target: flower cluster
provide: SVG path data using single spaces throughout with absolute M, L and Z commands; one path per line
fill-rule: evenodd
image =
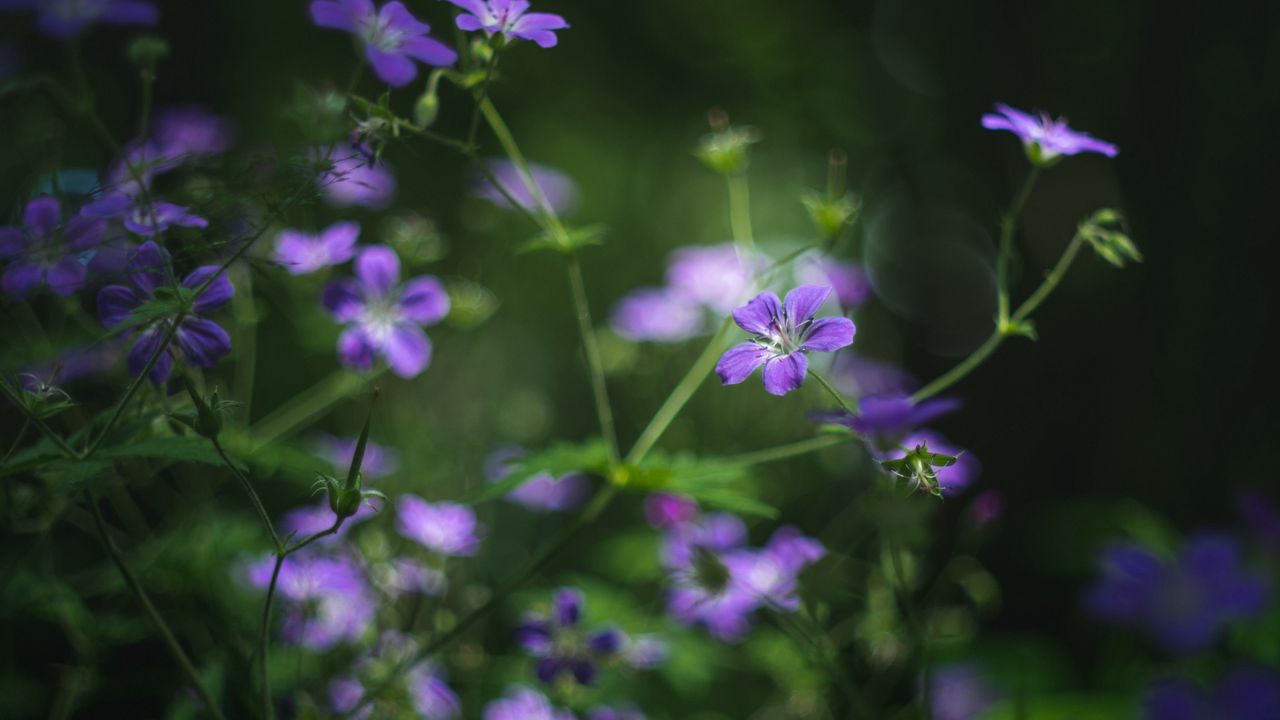
M 596 676 L 599 666 L 621 656 L 628 637 L 614 626 L 587 631 L 579 627 L 583 618 L 585 599 L 581 592 L 573 588 L 561 588 L 554 594 L 549 612 L 545 614 L 529 613 L 517 629 L 517 638 L 521 646 L 537 660 L 535 667 L 537 677 L 543 682 L 550 684 L 563 674 L 582 684 L 590 684 Z

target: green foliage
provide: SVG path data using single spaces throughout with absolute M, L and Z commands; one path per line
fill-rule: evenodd
M 529 240 L 517 249 L 519 254 L 546 251 L 554 251 L 566 255 L 571 254 L 585 247 L 603 245 L 603 239 L 607 231 L 607 226 L 596 224 L 579 228 L 570 228 L 563 232 L 544 232 Z
M 1136 245 L 1124 230 L 1124 220 L 1119 211 L 1107 208 L 1099 210 L 1081 224 L 1077 232 L 1091 245 L 1098 256 L 1118 268 L 1122 268 L 1129 262 L 1142 262 L 1143 257 Z
M 608 454 L 602 440 L 594 438 L 584 443 L 560 443 L 542 451 L 532 453 L 512 461 L 508 466 L 508 474 L 497 482 L 485 486 L 463 502 L 475 504 L 499 498 L 517 489 L 540 473 L 547 473 L 555 478 L 571 473 L 579 472 L 604 476 L 608 471 Z

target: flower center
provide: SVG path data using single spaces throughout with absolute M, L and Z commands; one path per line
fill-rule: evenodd
M 380 343 L 388 339 L 401 319 L 400 312 L 396 304 L 390 298 L 380 298 L 369 302 L 362 311 L 359 322 L 364 330 L 375 343 Z
M 405 36 L 404 32 L 396 28 L 391 27 L 389 20 L 385 21 L 375 15 L 364 21 L 360 36 L 369 44 L 383 52 L 394 53 L 399 51 Z

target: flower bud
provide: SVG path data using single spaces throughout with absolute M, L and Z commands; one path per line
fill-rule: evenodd
M 150 35 L 144 35 L 133 40 L 129 45 L 127 50 L 128 56 L 133 63 L 144 69 L 153 69 L 158 62 L 167 58 L 170 53 L 170 46 L 164 38 Z
M 216 389 L 207 399 L 201 395 L 189 377 L 183 374 L 181 380 L 193 404 L 195 412 L 189 413 L 173 414 L 172 417 L 190 428 L 200 436 L 212 439 L 219 435 L 223 426 L 222 414 L 230 407 L 237 403 L 221 400 Z
M 416 126 L 421 129 L 425 129 L 431 126 L 438 117 L 440 104 L 437 91 L 439 80 L 442 75 L 441 71 L 437 70 L 430 75 L 426 89 L 416 102 L 414 112 L 414 121 Z
M 729 125 L 727 116 L 722 110 L 712 110 L 707 116 L 713 131 L 700 140 L 695 155 L 708 167 L 721 175 L 734 175 L 745 171 L 749 158 L 749 147 L 760 139 L 757 129 L 746 127 L 736 127 Z

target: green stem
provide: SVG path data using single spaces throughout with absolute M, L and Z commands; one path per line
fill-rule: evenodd
M 500 53 L 490 46 L 490 60 L 486 67 L 483 81 L 476 94 L 476 104 L 470 120 L 467 144 L 474 146 L 479 126 L 479 121 L 481 112 L 480 108 L 487 98 L 488 90 Z
M 857 414 L 858 412 L 856 401 L 851 401 L 836 389 L 824 378 L 820 374 L 810 368 L 807 373 L 816 380 L 837 402 L 848 414 Z
M 13 441 L 0 461 L 0 468 L 6 465 L 24 438 L 31 424 L 31 417 L 25 417 L 23 423 Z
M 774 447 L 721 458 L 718 462 L 729 465 L 738 466 L 749 466 L 774 462 L 838 446 L 855 440 L 856 436 L 843 434 L 822 435 Z
M 178 663 L 190 683 L 205 704 L 210 714 L 218 720 L 224 720 L 224 717 L 210 694 L 201 681 L 194 665 L 180 645 L 170 628 L 161 616 L 136 578 L 125 562 L 123 556 L 108 532 L 96 500 L 86 489 L 83 496 L 91 508 L 99 539 L 128 587 L 142 606 L 152 622 L 170 653 Z
M 259 320 L 259 316 L 252 298 L 252 272 L 244 271 L 236 273 L 238 291 L 233 296 L 231 303 L 231 311 L 235 321 L 235 340 L 233 347 L 237 348 L 235 367 L 235 392 L 239 400 L 239 415 L 246 423 L 251 415 L 256 369 L 257 328 Z
M 335 403 L 355 392 L 381 375 L 386 369 L 380 369 L 366 377 L 344 370 L 336 371 L 327 378 L 299 394 L 251 427 L 252 449 L 256 451 L 276 439 L 286 435 L 302 424 L 326 410 Z
M 750 211 L 750 195 L 747 177 L 744 173 L 735 173 L 727 176 L 730 223 L 732 236 L 742 252 L 749 257 L 754 256 L 755 248 Z
M 260 498 L 248 477 L 240 470 L 226 453 L 221 444 L 216 437 L 211 437 L 210 441 L 213 447 L 226 466 L 230 469 L 239 481 L 261 519 L 271 538 L 274 547 L 277 553 L 283 553 L 285 548 Z
M 963 379 L 986 360 L 1010 334 L 1010 330 L 1026 320 L 1049 296 L 1060 283 L 1077 256 L 1085 241 L 1083 235 L 1077 232 L 1055 265 L 1032 295 L 1018 307 L 1008 320 L 997 328 L 990 337 L 971 354 L 950 370 L 937 378 L 911 396 L 912 402 L 918 402 L 938 394 Z
M 619 462 L 619 452 L 613 415 L 608 396 L 604 370 L 597 339 L 595 335 L 586 294 L 580 262 L 576 253 L 570 253 L 567 259 L 568 270 L 580 333 L 583 341 L 598 418 L 611 466 L 616 466 Z
M 1016 229 L 1017 222 L 1037 180 L 1040 172 L 1038 167 L 1033 166 L 1010 208 L 1003 217 L 1001 222 L 1000 239 L 997 262 L 998 312 L 996 325 L 1002 325 L 1009 319 L 1010 303 L 1010 267 L 1013 257 L 1013 236 Z

